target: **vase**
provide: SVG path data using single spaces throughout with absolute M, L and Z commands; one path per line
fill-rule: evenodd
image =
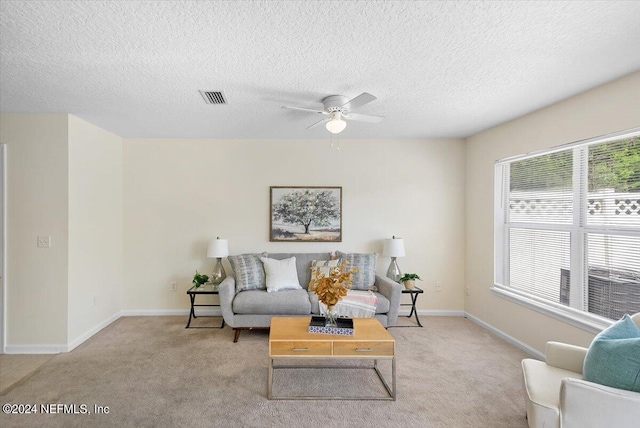
M 415 280 L 406 280 L 408 281 L 404 281 L 405 288 L 408 289 L 413 289 L 415 285 Z
M 329 305 L 331 306 L 327 306 L 327 309 L 325 315 L 325 327 L 337 327 L 337 323 L 336 321 L 337 317 L 337 313 L 336 306 L 334 305 Z

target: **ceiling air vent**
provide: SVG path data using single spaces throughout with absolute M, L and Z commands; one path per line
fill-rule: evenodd
M 227 101 L 222 91 L 211 91 L 199 90 L 204 99 L 207 104 L 227 104 Z

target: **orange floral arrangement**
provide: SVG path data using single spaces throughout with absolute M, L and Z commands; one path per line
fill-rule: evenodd
M 334 307 L 341 299 L 347 295 L 348 288 L 349 290 L 353 282 L 353 273 L 360 271 L 356 268 L 347 271 L 348 265 L 348 261 L 343 264 L 330 268 L 328 277 L 318 270 L 314 270 L 312 274 L 312 280 L 309 285 L 309 289 L 317 294 L 319 300 L 329 308 Z

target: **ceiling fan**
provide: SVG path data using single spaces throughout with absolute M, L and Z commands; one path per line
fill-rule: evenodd
M 310 112 L 327 116 L 321 120 L 310 125 L 305 129 L 310 129 L 319 125 L 325 123 L 328 131 L 335 134 L 342 132 L 346 127 L 346 120 L 360 121 L 374 123 L 382 121 L 385 117 L 375 115 L 352 113 L 353 110 L 377 99 L 376 97 L 366 92 L 365 92 L 350 100 L 346 96 L 338 95 L 333 95 L 325 97 L 322 101 L 324 107 L 323 110 L 318 110 L 307 108 L 287 106 L 281 108 Z

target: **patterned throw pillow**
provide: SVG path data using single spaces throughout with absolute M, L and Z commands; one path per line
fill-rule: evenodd
M 265 276 L 265 272 L 259 254 L 243 254 L 241 255 L 229 256 L 228 259 L 231 265 L 235 275 L 236 287 L 236 293 L 245 290 L 266 289 Z
M 339 264 L 343 264 L 345 262 L 349 262 L 349 268 L 356 268 L 360 271 L 353 274 L 354 281 L 352 287 L 355 290 L 371 290 L 376 291 L 376 287 L 374 287 L 376 271 L 376 267 L 377 253 L 369 253 L 365 254 L 355 253 L 343 253 L 339 251 L 336 251 L 336 255 L 340 261 Z
M 326 277 L 328 277 L 330 273 L 331 268 L 336 267 L 339 261 L 337 260 L 313 260 L 311 264 L 311 275 L 310 284 L 314 280 L 321 274 Z

